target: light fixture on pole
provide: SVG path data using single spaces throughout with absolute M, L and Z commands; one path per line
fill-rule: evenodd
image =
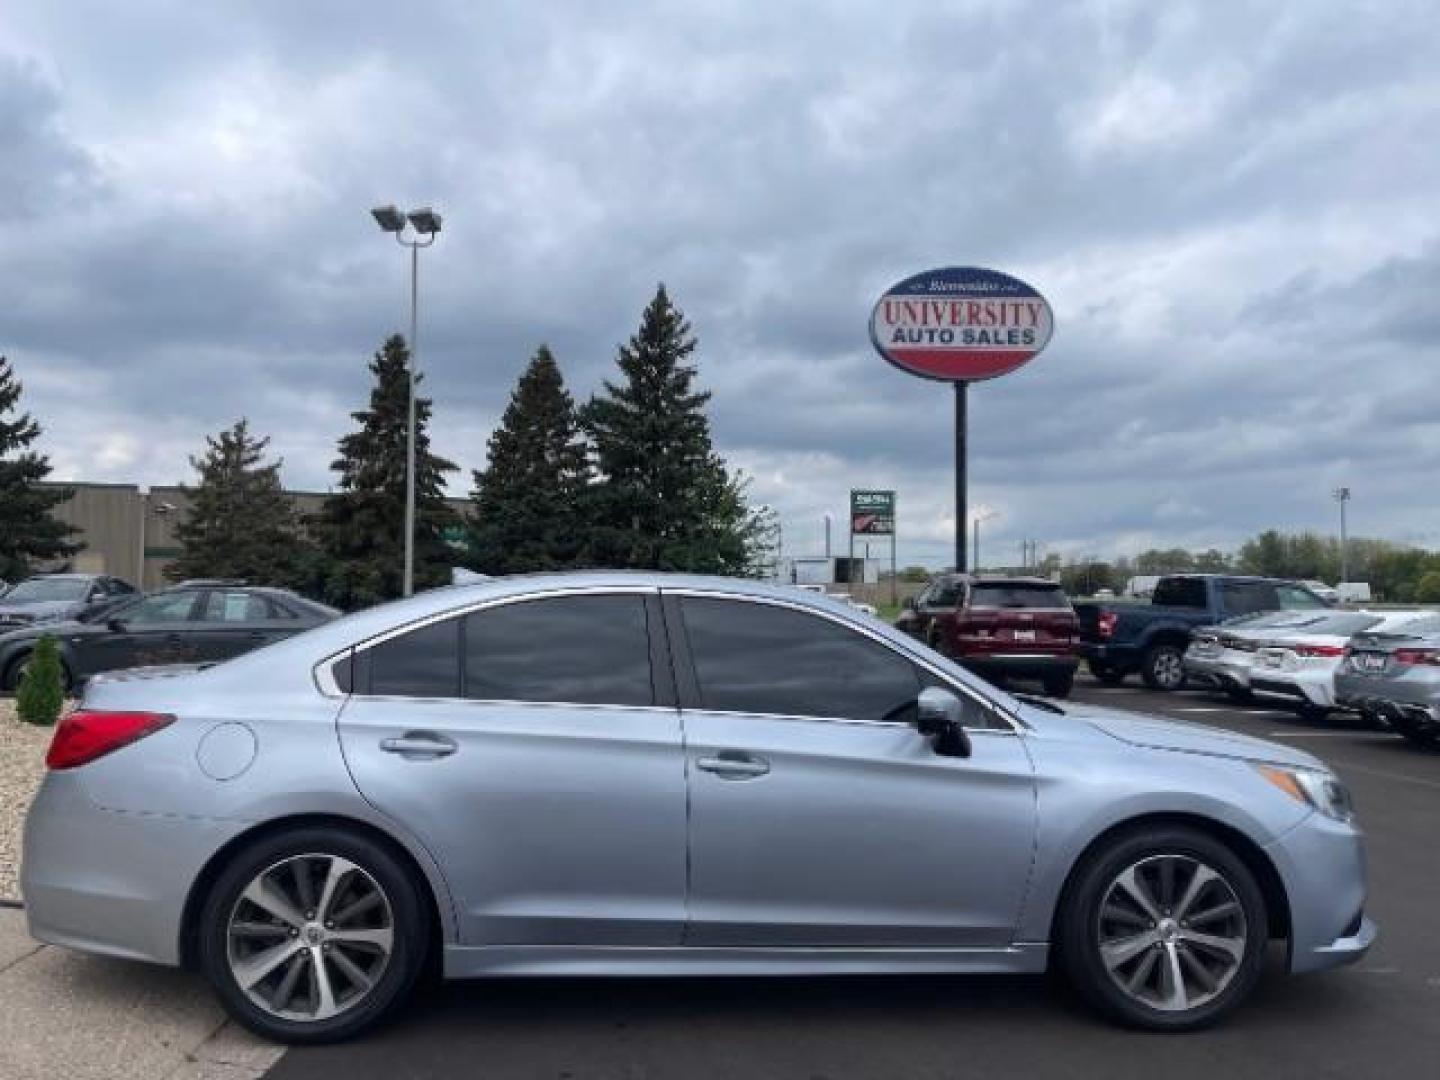
M 1346 509 L 1352 493 L 1348 487 L 1337 487 L 1332 493 L 1333 498 L 1339 503 L 1340 513 L 1340 554 L 1341 558 L 1340 581 L 1345 582 L 1349 580 L 1348 565 L 1348 542 Z
M 178 509 L 175 505 L 166 501 L 160 501 L 151 506 L 152 492 L 141 491 L 140 496 L 139 546 L 135 587 L 144 592 L 145 586 L 147 531 L 147 520 L 150 512 L 162 517 Z
M 415 389 L 418 367 L 418 250 L 433 244 L 442 226 L 441 216 L 428 206 L 402 214 L 394 205 L 372 209 L 372 214 L 381 229 L 395 236 L 398 243 L 411 250 L 410 331 L 408 342 L 408 404 L 406 494 L 404 526 L 403 596 L 413 595 L 416 498 L 416 400 Z M 407 239 L 404 234 L 407 220 L 415 235 L 416 239 Z
M 982 522 L 987 521 L 999 516 L 999 511 L 985 507 L 978 507 L 973 516 L 973 537 L 971 557 L 971 562 L 974 572 L 978 573 L 981 567 L 980 554 L 980 527 Z

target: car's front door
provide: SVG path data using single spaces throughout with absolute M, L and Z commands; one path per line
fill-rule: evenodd
M 678 713 L 654 590 L 565 593 L 505 601 L 412 629 L 356 652 L 350 696 L 340 714 L 342 749 L 358 787 L 372 804 L 407 827 L 438 860 L 452 891 L 466 945 L 679 945 L 684 923 L 686 856 L 686 792 Z
M 974 748 L 971 758 L 941 757 L 911 723 L 920 688 L 945 681 L 890 646 L 840 619 L 785 605 L 731 597 L 668 594 L 665 609 L 675 643 L 689 779 L 690 884 L 686 944 L 778 947 L 1003 946 L 1012 940 L 1031 870 L 1036 826 L 1033 770 L 1022 738 L 1004 720 L 958 686 Z
M 99 624 L 110 627 L 104 632 L 77 637 L 71 647 L 77 657 L 77 666 L 84 675 L 126 668 L 193 662 L 201 659 L 192 631 L 196 628 L 192 618 L 201 592 L 192 590 L 152 594 L 97 616 Z

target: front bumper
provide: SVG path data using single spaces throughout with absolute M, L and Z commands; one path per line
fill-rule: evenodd
M 1285 886 L 1290 910 L 1290 970 L 1295 973 L 1325 970 L 1356 961 L 1365 955 L 1377 936 L 1377 926 L 1363 913 L 1366 896 L 1366 872 L 1363 836 L 1355 826 L 1338 822 L 1319 813 L 1312 813 L 1265 849 Z
M 103 809 L 91 801 L 78 772 L 50 772 L 43 782 L 26 819 L 21 884 L 30 935 L 39 940 L 89 952 L 172 965 L 179 964 L 182 915 L 190 888 L 211 855 L 245 827 L 240 823 L 163 815 L 122 813 Z
M 1248 660 L 1240 660 L 1222 653 L 1215 656 L 1197 656 L 1187 651 L 1183 658 L 1183 667 L 1188 678 L 1224 690 L 1244 691 L 1250 688 L 1251 666 Z

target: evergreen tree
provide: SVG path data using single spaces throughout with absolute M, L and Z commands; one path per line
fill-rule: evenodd
M 190 463 L 200 476 L 198 486 L 184 489 L 189 497 L 188 511 L 175 530 L 184 550 L 166 572 L 174 580 L 206 577 L 237 578 L 257 584 L 295 586 L 306 545 L 295 506 L 284 491 L 280 476 L 281 461 L 263 464 L 269 439 L 251 435 L 243 418 L 214 438 L 206 436 L 207 449 L 202 458 L 190 457 Z
M 339 474 L 339 491 L 327 499 L 312 525 L 329 563 L 324 590 L 328 601 L 348 611 L 401 596 L 403 583 L 403 539 L 406 484 L 409 352 L 402 336 L 393 335 L 368 365 L 376 380 L 367 409 L 352 413 L 360 428 L 339 440 L 339 458 L 331 465 Z M 448 584 L 454 556 L 443 535 L 460 524 L 460 519 L 444 500 L 444 476 L 458 467 L 431 453 L 427 428 L 432 409 L 429 399 L 416 398 L 416 481 L 415 590 Z
M 19 720 L 33 725 L 52 726 L 57 722 L 64 703 L 65 678 L 55 638 L 46 633 L 38 641 L 31 657 L 24 669 L 16 692 L 16 710 Z
M 81 549 L 66 539 L 77 530 L 53 516 L 53 510 L 72 496 L 69 490 L 39 486 L 52 469 L 47 458 L 29 449 L 42 430 L 29 414 L 16 412 L 22 389 L 7 358 L 0 356 L 0 577 L 13 581 L 28 574 L 36 562 L 67 558 Z
M 489 440 L 487 468 L 474 474 L 473 508 L 468 529 L 468 565 L 485 574 L 499 574 L 551 570 L 575 565 L 587 541 L 586 514 L 589 470 L 573 400 L 565 388 L 561 372 L 549 349 L 542 344 L 517 383 L 499 427 Z
M 639 330 L 619 352 L 622 383 L 606 382 L 604 394 L 589 401 L 582 418 L 593 444 L 600 480 L 593 493 L 594 523 L 588 560 L 597 565 L 739 575 L 753 566 L 753 549 L 761 530 L 745 506 L 743 483 L 731 477 L 713 449 L 705 409 L 710 394 L 694 390 L 695 368 L 687 362 L 697 346 L 688 323 L 661 286 L 646 309 Z

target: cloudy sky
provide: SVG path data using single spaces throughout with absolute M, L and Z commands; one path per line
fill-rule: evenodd
M 406 316 L 406 262 L 366 212 L 378 203 L 437 206 L 446 231 L 422 260 L 422 358 L 436 403 L 436 449 L 463 465 L 462 494 L 516 376 L 538 342 L 552 345 L 578 397 L 595 390 L 660 280 L 693 320 L 718 448 L 782 514 L 788 551 L 816 552 L 826 510 L 842 520 L 850 486 L 898 488 L 902 561 L 945 562 L 953 533 L 950 388 L 890 368 L 870 351 L 865 325 L 873 298 L 894 281 L 935 265 L 988 265 L 1028 279 L 1052 300 L 1058 329 L 1049 350 L 1024 370 L 972 390 L 972 500 L 999 513 L 986 527 L 986 559 L 1016 559 L 1023 536 L 1065 555 L 1132 553 L 1152 544 L 1231 547 L 1262 527 L 1332 529 L 1335 485 L 1349 484 L 1356 532 L 1440 547 L 1440 8 L 1417 2 L 927 2 L 431 3 L 7 0 L 0 26 L 0 348 L 20 371 L 58 477 L 149 484 L 189 479 L 185 456 L 240 414 L 272 437 L 291 486 L 325 489 L 335 444 L 368 391 L 367 356 Z

